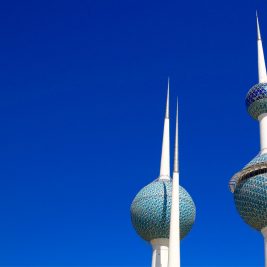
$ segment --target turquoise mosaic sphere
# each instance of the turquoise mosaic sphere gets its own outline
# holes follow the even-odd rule
[[[267,153],[263,154],[259,154],[250,161],[244,168],[244,169],[256,164],[262,163],[267,161]]]
[[[131,207],[131,217],[132,223],[137,233],[144,239],[148,241],[158,238],[169,238],[170,212],[172,195],[172,182],[167,180],[157,180],[142,188],[133,201]],[[183,239],[190,231],[195,221],[196,211],[195,205],[191,197],[185,189],[180,186],[179,194],[180,206],[180,239]]]
[[[266,113],[267,113],[267,83],[260,83],[255,85],[249,90],[249,91],[246,97],[246,105],[248,112],[254,119],[258,120],[258,118],[261,114]]]
[[[255,229],[260,231],[263,228],[267,226],[267,175],[266,173],[260,174],[249,178],[242,181],[238,184],[235,190],[234,195],[235,204],[238,211],[243,220],[249,225]]]

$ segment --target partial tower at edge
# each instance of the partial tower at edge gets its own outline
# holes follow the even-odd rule
[[[257,33],[258,63],[258,72],[259,82],[250,89],[246,96],[246,104],[247,110],[251,117],[258,121],[259,121],[260,131],[260,153],[240,171],[232,177],[229,184],[230,189],[234,196],[235,205],[240,216],[250,226],[263,234],[265,247],[265,267],[267,267],[267,79],[265,62],[259,23],[257,14],[256,13]]]

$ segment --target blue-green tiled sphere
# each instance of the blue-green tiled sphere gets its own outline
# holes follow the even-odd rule
[[[254,119],[258,120],[258,118],[261,114],[266,113],[267,113],[267,83],[260,83],[255,85],[249,90],[249,91],[246,97],[246,105],[248,112]]]
[[[265,162],[267,161],[267,153],[263,154],[259,154],[250,161],[244,168],[244,169],[253,165]]]
[[[263,228],[267,226],[267,174],[266,173],[262,174],[259,174],[255,176],[251,177],[240,182],[237,186],[234,193],[234,198],[236,207],[240,215],[245,222],[257,230],[261,230]]]
[[[142,188],[133,201],[131,207],[131,218],[133,226],[139,235],[144,239],[148,241],[158,238],[169,238],[170,211],[171,205],[172,182],[167,180],[157,180]],[[188,234],[192,227],[195,220],[196,209],[193,200],[185,189],[180,186],[179,194],[180,204],[180,239],[182,239]]]

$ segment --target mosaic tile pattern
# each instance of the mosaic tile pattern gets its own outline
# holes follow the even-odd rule
[[[257,175],[258,174],[266,173],[267,153],[261,155],[260,153],[250,161],[242,170],[237,173],[231,178],[229,183],[229,187],[232,193],[235,191],[236,187],[240,182],[240,181],[245,180],[249,178],[251,178]]]
[[[244,169],[253,165],[260,163],[266,162],[267,160],[267,155],[266,153],[261,155],[259,154],[248,163],[244,168]]]
[[[170,211],[171,205],[171,201],[172,185],[171,181],[163,180],[156,180],[143,188],[136,196],[131,205],[131,218],[133,226],[139,235],[144,239],[148,241],[158,238],[169,238]],[[195,220],[196,210],[194,202],[186,190],[180,186],[180,193],[179,197],[180,201],[180,239],[182,239],[190,232]]]
[[[243,181],[238,184],[234,193],[234,198],[236,207],[240,215],[245,222],[249,225],[257,230],[261,230],[263,228],[267,226],[267,174],[260,174]]]
[[[249,90],[249,91],[246,97],[246,105],[248,112],[254,119],[258,120],[259,115],[264,114],[262,113],[267,113],[267,83],[260,83],[255,85]]]

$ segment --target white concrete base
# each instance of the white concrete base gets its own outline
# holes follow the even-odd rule
[[[151,243],[153,251],[152,256],[152,267],[167,267],[168,265],[168,255],[169,243],[169,239],[165,238],[159,238],[151,241]]]
[[[261,231],[263,235],[264,239],[264,247],[265,261],[265,267],[267,267],[267,227],[266,227],[261,230]]]

